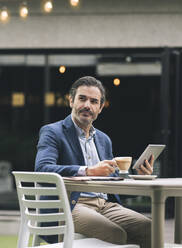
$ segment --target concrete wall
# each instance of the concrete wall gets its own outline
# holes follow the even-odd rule
[[[15,0],[6,4],[11,12],[11,18],[9,22],[4,24],[0,22],[0,49],[5,48],[93,48],[116,47],[120,48],[125,47],[157,47],[170,46],[168,47],[182,46],[182,1],[180,0],[107,0],[82,0],[79,8],[74,9],[69,5],[68,0],[54,0],[54,10],[51,14],[45,15],[40,10],[40,0],[34,0],[28,1],[30,8],[30,15],[27,20],[21,20],[18,16],[18,6]],[[2,7],[3,0],[0,1]],[[3,2],[8,2],[8,0]]]

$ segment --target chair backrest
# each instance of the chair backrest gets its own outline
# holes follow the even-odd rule
[[[32,172],[13,172],[15,178],[21,214],[21,221],[19,237],[18,242],[18,248],[23,248],[28,246],[28,240],[30,234],[37,235],[64,235],[63,241],[64,243],[64,248],[72,247],[74,236],[74,229],[70,207],[65,187],[64,182],[62,178],[59,174],[54,173]],[[42,227],[36,223],[51,223],[51,226]],[[50,212],[51,209],[58,210],[54,213]],[[46,214],[45,212],[39,210],[46,210]]]

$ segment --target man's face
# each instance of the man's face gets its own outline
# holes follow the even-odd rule
[[[99,89],[97,87],[93,86],[87,87],[89,86],[81,86],[77,89],[74,101],[72,100],[74,99],[70,98],[70,106],[72,109],[72,115],[75,122],[81,127],[86,127],[91,125],[93,121],[97,119],[98,114],[102,111],[103,105],[101,107],[101,93]]]

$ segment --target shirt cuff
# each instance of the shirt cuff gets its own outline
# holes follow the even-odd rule
[[[78,174],[76,175],[81,176],[86,176],[86,170],[87,166],[80,166],[79,171],[78,169]]]

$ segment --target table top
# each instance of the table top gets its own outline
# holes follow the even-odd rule
[[[144,180],[126,179],[118,181],[106,180],[107,181],[101,180],[79,180],[67,180],[65,176],[64,181],[66,185],[80,184],[85,185],[85,184],[94,185],[109,185],[116,186],[120,185],[135,186],[148,186],[152,187],[156,186],[165,187],[182,187],[182,178],[157,178],[153,180]]]
[[[92,180],[84,181],[77,181],[66,180],[66,178],[64,178],[65,185],[68,191],[93,192],[99,192],[116,194],[120,194],[141,195],[150,196],[152,195],[154,191],[158,191],[159,190],[163,192],[165,192],[166,195],[171,196],[182,196],[182,178],[159,178],[152,180],[142,180],[126,179],[119,181],[96,181]]]

